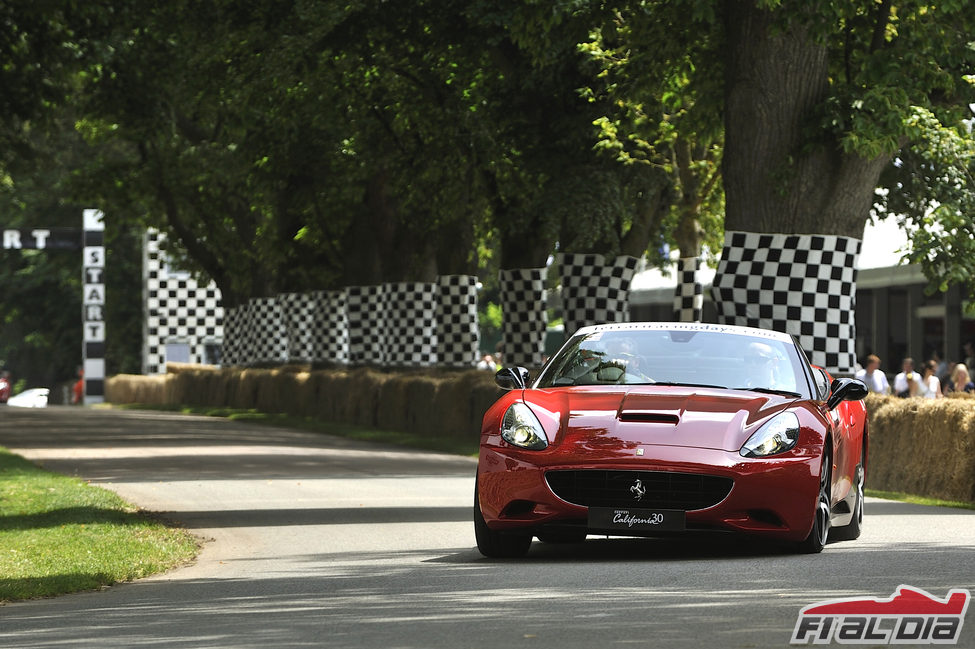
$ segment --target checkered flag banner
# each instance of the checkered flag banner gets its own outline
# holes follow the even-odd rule
[[[385,320],[384,325],[383,354],[384,364],[395,367],[424,367],[437,364],[437,331],[436,314],[439,295],[438,285],[434,283],[388,283],[383,285],[383,292]]]
[[[501,270],[499,274],[502,306],[503,364],[509,366],[541,367],[543,358],[547,320],[545,297],[546,268]]]
[[[848,374],[854,371],[856,267],[861,246],[860,239],[830,235],[791,235],[728,231],[712,289],[713,298],[717,304],[719,320],[724,323],[762,327],[793,334],[811,357],[811,362],[837,374]]]
[[[370,286],[356,286],[346,288],[346,307],[349,337],[349,362],[355,364],[383,365],[384,361],[383,285],[374,285]]]
[[[246,338],[249,355],[247,362],[252,363],[283,363],[288,361],[288,338],[284,318],[282,304],[274,297],[267,298],[253,298],[248,301],[249,320],[247,324]]]
[[[224,333],[221,352],[221,362],[225,366],[243,365],[244,351],[243,344],[246,332],[247,309],[245,305],[240,307],[232,307],[224,309],[223,327]]]
[[[468,275],[450,275],[438,277],[438,299],[436,316],[437,326],[437,353],[439,364],[450,367],[470,367],[476,365],[479,348],[479,331],[477,309],[477,291],[478,277]]]
[[[698,277],[698,272],[702,263],[700,259],[691,257],[677,259],[677,284],[674,303],[674,318],[680,322],[700,322],[702,318],[704,293],[703,286]]]
[[[628,290],[639,261],[636,257],[618,256],[609,264],[602,255],[591,254],[559,253],[558,259],[561,283],[561,292],[566,338],[582,327],[594,324],[628,321]]]
[[[185,342],[190,348],[190,362],[204,362],[204,355],[199,352],[207,342],[215,343],[224,337],[224,308],[220,305],[221,294],[214,281],[202,286],[188,272],[171,269],[162,248],[166,235],[150,227],[145,233],[143,267],[145,299],[145,329],[143,355],[143,372],[147,374],[163,373],[166,369],[166,343],[173,341]],[[222,362],[228,363],[225,356]]]
[[[278,295],[278,302],[281,306],[283,322],[287,339],[287,357],[289,362],[308,362],[314,359],[313,329],[316,306],[314,293],[285,293]]]
[[[347,312],[347,290],[333,290],[331,291],[317,291],[312,293],[314,308],[311,330],[312,360],[316,362],[332,363],[342,365],[348,364],[350,359],[349,320]]]
[[[227,310],[225,326],[225,341],[223,353],[225,354],[226,364],[230,364],[245,366],[256,362],[255,340],[253,318],[253,309],[250,302],[246,302],[235,308]],[[231,363],[230,358],[235,359]]]

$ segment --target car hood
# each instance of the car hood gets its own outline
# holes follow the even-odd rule
[[[659,387],[641,386],[615,389],[599,386],[526,390],[524,397],[556,444],[565,447],[577,447],[581,450],[606,451],[630,449],[645,445],[685,446],[737,451],[760,424],[798,401],[795,397],[763,394],[748,391],[674,386]]]

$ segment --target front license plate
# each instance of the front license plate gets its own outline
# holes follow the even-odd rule
[[[661,531],[685,531],[685,512],[681,510],[671,510],[628,508],[589,507],[588,523],[589,529],[638,532]]]

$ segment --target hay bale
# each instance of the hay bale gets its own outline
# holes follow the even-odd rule
[[[232,378],[230,386],[231,391],[231,400],[230,407],[237,409],[248,409],[257,407],[260,387],[259,380],[261,370],[247,369],[234,369],[232,372]]]
[[[446,404],[440,408],[436,398],[439,384],[444,380],[418,374],[409,376],[399,377],[399,381],[405,384],[406,398],[406,410],[404,414],[404,420],[401,425],[406,432],[441,436],[448,433],[444,428],[444,418],[446,411],[455,406]]]
[[[411,406],[409,392],[409,382],[400,376],[394,376],[385,381],[379,386],[378,397],[375,405],[376,415],[376,426],[381,429],[388,430],[401,430],[405,432],[415,432],[409,421],[413,418],[410,414]]]
[[[338,387],[336,397],[344,400],[344,422],[367,427],[378,427],[378,413],[381,403],[380,396],[383,385],[392,377],[369,368],[364,368],[350,372],[347,381],[343,381]]]
[[[135,403],[153,405],[162,405],[167,403],[165,396],[166,386],[166,376],[147,376],[122,374],[106,378],[106,401],[119,404],[130,404]]]
[[[869,403],[869,433],[870,437],[868,475],[868,485],[875,488],[951,500],[975,501],[975,404],[966,399],[943,399],[937,400],[892,398],[882,403]]]

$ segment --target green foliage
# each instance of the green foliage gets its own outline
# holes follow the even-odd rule
[[[750,191],[786,200],[799,193],[812,214],[830,207],[850,221],[866,220],[868,200],[834,205],[849,193],[869,195],[875,175],[865,174],[856,190],[838,191],[823,170],[848,178],[859,163],[896,158],[913,179],[898,179],[882,206],[893,211],[902,185],[920,217],[908,216],[921,230],[963,233],[968,200],[948,176],[924,170],[965,167],[928,148],[945,130],[970,138],[961,126],[974,99],[975,17],[964,2],[812,3],[794,0],[718,3],[705,0],[572,0],[565,3],[451,0],[257,3],[63,3],[42,7],[14,0],[0,8],[0,70],[5,87],[0,113],[0,186],[28,211],[37,203],[14,164],[36,145],[41,122],[71,124],[82,139],[60,165],[72,182],[57,181],[65,203],[103,208],[129,246],[136,226],[156,225],[188,252],[180,264],[219,284],[228,307],[253,296],[477,271],[485,282],[484,299],[493,300],[496,269],[542,265],[553,251],[645,254],[656,260],[663,243],[694,255],[702,244],[714,254],[721,246],[729,169],[764,185]],[[728,94],[758,80],[728,76],[729,61],[758,50],[728,29],[738,14],[755,8],[767,19],[768,36],[812,40],[813,61],[791,60],[799,49],[783,54],[781,84],[773,88],[764,109],[779,110],[781,97],[799,97],[809,104],[794,115],[768,114],[762,126],[786,122],[802,137],[772,142],[764,168],[748,156],[727,157]],[[968,248],[961,241],[937,250],[921,236],[916,254],[940,280],[975,282],[953,262]],[[732,211],[755,205],[754,195],[726,201]]]
[[[881,215],[899,219],[908,233],[909,248],[907,260],[921,265],[929,282],[928,291],[946,291],[951,284],[959,285],[967,293],[969,309],[975,312],[975,218],[975,194],[971,191],[975,184],[975,141],[968,125],[952,128],[943,126],[931,111],[917,108],[907,123],[914,133],[915,143],[902,151],[883,179],[887,189],[878,192],[878,210]]]
[[[197,543],[189,533],[168,527],[143,515],[110,491],[90,486],[79,480],[46,472],[20,457],[0,448],[0,576],[0,602],[40,597],[91,589],[164,571],[189,561],[197,553]]]
[[[0,250],[0,283],[4,288],[0,306],[0,355],[16,379],[26,379],[27,386],[57,387],[57,383],[73,381],[82,357],[81,250]],[[82,210],[91,205],[71,200],[70,180],[85,163],[88,150],[62,121],[52,121],[21,133],[19,137],[24,145],[23,154],[7,164],[7,182],[0,186],[0,214],[4,215],[3,228],[63,227],[81,230]],[[141,231],[123,225],[114,213],[106,216],[107,272],[106,326],[108,330],[106,360],[108,372],[139,372],[141,367],[142,305],[141,278]]]

